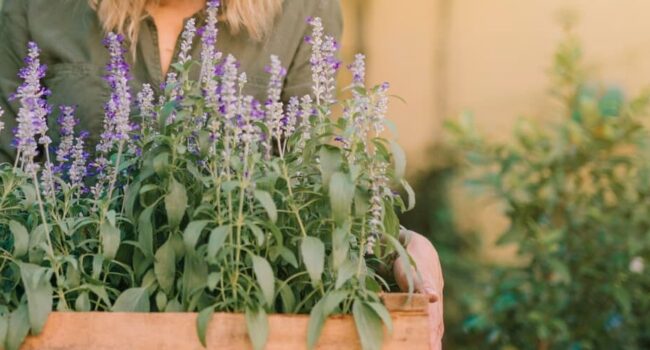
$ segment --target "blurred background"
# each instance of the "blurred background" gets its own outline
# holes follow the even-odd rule
[[[428,236],[439,250],[446,276],[446,348],[561,349],[650,349],[650,270],[645,268],[649,258],[650,236],[644,209],[643,181],[635,182],[645,167],[646,111],[641,107],[650,85],[650,2],[639,0],[555,0],[533,1],[509,0],[411,0],[405,3],[385,0],[342,0],[346,20],[343,54],[348,63],[358,51],[368,55],[369,80],[373,83],[390,82],[392,92],[406,101],[393,100],[389,117],[397,124],[400,142],[409,158],[409,179],[418,194],[418,208],[402,217],[403,224]],[[472,133],[456,125],[456,137],[443,125],[468,111],[473,114],[472,128],[480,137],[468,142]],[[635,150],[624,154],[633,165],[597,185],[601,175],[617,167],[621,147]],[[578,220],[595,208],[612,216],[599,223],[600,231]],[[468,173],[493,176],[479,192],[467,186],[472,179]],[[608,201],[604,193],[623,184],[630,196],[613,191],[614,201]],[[521,120],[535,124],[528,133],[517,131]],[[577,219],[548,220],[558,212]],[[585,142],[582,149],[574,143],[573,131]],[[572,180],[586,174],[588,185]],[[541,136],[536,145],[526,145],[526,140]],[[530,242],[552,240],[547,245],[531,246]],[[521,189],[526,200],[509,195]],[[563,200],[578,204],[558,209]],[[591,240],[582,250],[569,248]],[[472,158],[482,159],[477,166],[468,165],[477,149]],[[635,134],[616,133],[629,127]],[[550,151],[549,142],[562,146]],[[612,130],[603,140],[601,130]],[[528,160],[526,154],[539,156]]]

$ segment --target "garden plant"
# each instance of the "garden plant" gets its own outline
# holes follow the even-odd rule
[[[17,156],[14,164],[0,164],[0,345],[9,350],[18,348],[28,334],[40,334],[51,311],[197,312],[198,337],[205,343],[205,329],[214,312],[245,312],[252,345],[262,349],[268,337],[268,313],[310,313],[307,346],[313,347],[328,315],[352,313],[364,349],[380,349],[384,327],[391,328],[391,318],[379,296],[392,288],[382,274],[394,260],[411,264],[400,240],[397,212],[414,207],[414,194],[403,178],[406,164],[404,153],[394,140],[384,138],[389,84],[366,88],[364,58],[361,54],[350,67],[354,81],[346,91],[350,98],[340,101],[336,98],[335,75],[340,66],[335,39],[326,35],[320,18],[309,18],[314,33],[307,40],[312,46],[313,93],[282,103],[280,94],[286,70],[275,56],[269,59],[268,100],[260,102],[242,92],[247,80],[245,72],[239,72],[236,58],[216,51],[218,1],[208,1],[206,26],[198,29],[190,19],[183,34],[180,56],[167,78],[162,96],[155,96],[149,85],[132,92],[122,36],[110,33],[104,42],[111,56],[105,79],[113,91],[105,106],[104,129],[99,146],[89,149],[84,131],[76,130],[75,106],[49,106],[47,89],[40,82],[48,69],[40,64],[38,43],[29,43],[29,54],[20,73],[23,83],[12,98],[19,108],[15,141]],[[201,58],[189,57],[190,42],[201,39]],[[47,128],[56,115],[60,131]],[[408,196],[404,201],[396,190],[404,187]],[[341,105],[342,115],[334,116],[335,105]],[[199,79],[190,79],[192,70],[197,70]]]
[[[513,142],[505,144],[489,141],[474,129],[470,119],[450,124],[458,148],[469,165],[470,184],[486,191],[504,206],[511,227],[501,236],[499,243],[516,245],[520,261],[513,265],[496,267],[488,280],[483,306],[464,323],[470,333],[484,335],[484,347],[492,349],[646,349],[650,347],[650,276],[646,265],[650,260],[650,131],[648,127],[650,92],[646,91],[635,99],[626,100],[620,90],[590,83],[587,69],[582,62],[582,50],[571,26],[567,25],[567,37],[557,51],[552,72],[554,85],[553,94],[560,107],[556,116],[549,116],[543,124],[523,119],[514,132]]]

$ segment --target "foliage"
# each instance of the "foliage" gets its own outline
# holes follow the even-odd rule
[[[50,111],[45,99],[47,92],[38,82],[45,69],[38,60],[38,48],[33,43],[22,75],[26,82],[15,95],[21,104],[16,142],[19,154],[15,165],[2,164],[0,173],[0,344],[15,350],[29,332],[39,334],[51,310],[67,311],[198,312],[198,335],[205,343],[205,328],[214,312],[245,312],[254,347],[262,348],[266,341],[268,312],[310,313],[308,347],[315,345],[325,320],[330,314],[353,313],[365,349],[380,348],[383,323],[390,321],[378,295],[388,287],[378,272],[392,254],[406,255],[398,240],[399,223],[396,212],[407,207],[390,186],[405,186],[403,154],[395,142],[382,137],[388,85],[365,88],[361,55],[351,68],[355,76],[350,99],[338,103],[331,95],[337,67],[334,39],[323,35],[319,18],[311,19],[315,102],[308,95],[285,106],[278,95],[286,71],[274,56],[270,64],[269,100],[264,105],[241,93],[247,77],[237,71],[236,60],[215,51],[217,3],[210,1],[207,25],[202,31],[203,50],[200,63],[187,56],[196,28],[188,21],[179,62],[175,63],[159,102],[146,85],[138,96],[139,110],[132,114],[129,76],[120,35],[109,34],[106,44],[111,54],[107,80],[113,91],[106,108],[105,128],[96,158],[87,172],[83,135],[75,136],[73,110],[61,107],[61,142],[55,152],[41,122]],[[334,104],[342,104],[344,116],[332,118]],[[36,161],[37,143],[43,146],[44,164]],[[199,71],[199,79],[190,78]]]
[[[514,133],[512,144],[497,144],[487,141],[473,129],[469,120],[449,125],[473,172],[471,184],[486,188],[506,206],[506,214],[511,222],[510,229],[501,236],[500,243],[517,245],[521,266],[503,266],[494,272],[487,295],[489,307],[466,320],[466,327],[485,336],[486,348],[551,349],[639,349],[650,348],[650,275],[645,265],[650,259],[650,157],[649,132],[645,118],[650,95],[646,92],[634,100],[625,100],[619,90],[595,88],[587,83],[587,75],[581,62],[582,54],[578,41],[570,30],[555,56],[553,93],[564,108],[554,123],[541,125],[523,120]]]
[[[480,250],[482,246],[478,232],[466,231],[459,228],[456,222],[457,218],[452,204],[451,189],[456,186],[455,181],[462,170],[456,159],[458,154],[447,145],[438,144],[431,148],[431,165],[412,179],[413,188],[418,197],[418,206],[412,210],[400,215],[400,222],[406,227],[427,237],[434,245],[439,255],[444,274],[444,308],[445,334],[443,340],[444,348],[455,349],[465,348],[470,349],[476,348],[482,342],[478,337],[469,335],[464,329],[463,324],[467,315],[482,308],[482,294],[485,287],[485,279],[489,269],[480,258]]]

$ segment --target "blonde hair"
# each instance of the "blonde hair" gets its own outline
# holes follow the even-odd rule
[[[222,0],[221,20],[225,21],[234,35],[243,29],[247,31],[250,37],[258,41],[263,39],[271,30],[276,16],[281,12],[283,0]],[[124,35],[134,47],[137,42],[141,21],[145,14],[147,6],[160,0],[89,0],[90,6],[96,10],[103,27],[107,32],[114,31]]]

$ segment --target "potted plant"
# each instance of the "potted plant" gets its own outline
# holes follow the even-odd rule
[[[292,334],[310,349],[316,346],[323,331],[336,344],[339,338],[369,349],[382,347],[383,327],[397,331],[388,342],[403,344],[426,337],[426,312],[421,299],[403,296],[393,320],[387,306],[396,309],[393,298],[382,300],[380,293],[391,289],[381,272],[395,258],[409,265],[409,258],[398,238],[400,228],[395,211],[414,207],[414,194],[403,178],[406,163],[404,153],[394,141],[384,138],[388,84],[366,89],[363,56],[359,55],[351,66],[354,78],[341,118],[333,118],[337,49],[334,39],[325,34],[319,18],[310,19],[314,86],[312,96],[291,99],[286,106],[279,100],[285,69],[276,57],[270,57],[268,99],[263,105],[242,93],[247,75],[238,71],[235,57],[223,55],[215,49],[218,1],[209,1],[207,25],[201,32],[203,47],[199,63],[187,53],[197,31],[191,20],[183,33],[183,48],[167,79],[163,95],[157,98],[146,84],[134,99],[129,83],[129,72],[120,35],[108,34],[105,43],[111,56],[106,78],[111,87],[102,137],[93,160],[84,149],[85,134],[76,134],[74,108],[60,106],[60,139],[56,148],[51,147],[46,120],[50,109],[46,101],[47,91],[39,83],[45,72],[36,43],[30,43],[25,67],[20,74],[24,82],[15,95],[21,106],[16,134],[17,161],[0,167],[0,233],[3,239],[0,254],[0,343],[8,349],[18,349],[30,332],[25,348],[113,348],[135,337],[180,338],[189,349],[199,345],[262,348]],[[199,335],[189,340],[186,332],[192,318]],[[401,185],[409,196],[406,202],[391,189]],[[155,341],[138,346],[164,348],[168,342]],[[189,79],[192,69],[201,70],[197,80]],[[42,163],[37,161],[38,145],[43,145]],[[353,314],[344,316],[325,321],[334,314]],[[97,335],[108,326],[111,333]],[[408,334],[419,327],[421,335]]]

